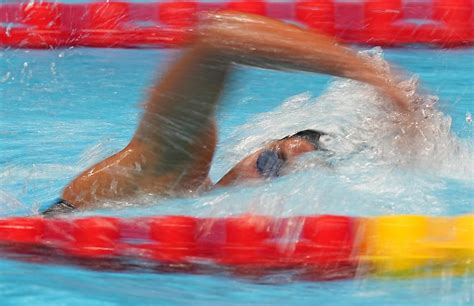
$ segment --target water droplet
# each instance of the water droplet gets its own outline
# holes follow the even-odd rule
[[[467,112],[469,113],[466,113],[465,118],[465,120],[467,124],[471,125],[473,120],[472,117],[471,113]]]
[[[50,68],[52,74],[55,75],[56,75],[56,66],[54,62],[52,62]]]
[[[11,37],[11,30],[13,26],[12,22],[11,24],[10,22],[5,29],[5,34],[7,37]]]
[[[0,80],[1,83],[3,83],[9,80],[11,75],[11,72],[7,72]]]
[[[31,9],[33,6],[35,2],[35,0],[30,0],[25,8],[27,10]]]

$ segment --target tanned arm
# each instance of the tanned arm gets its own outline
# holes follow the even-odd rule
[[[351,50],[337,44],[333,38],[265,17],[232,12],[224,12],[208,15],[196,30],[194,42],[184,53],[165,73],[153,87],[144,108],[144,115],[130,144],[120,152],[98,163],[78,176],[64,190],[63,199],[77,208],[93,207],[97,202],[126,199],[139,193],[150,193],[160,195],[172,195],[194,190],[208,182],[208,174],[216,143],[216,131],[214,118],[216,106],[233,63],[276,69],[297,70],[320,73],[349,78],[372,84],[389,97],[402,109],[407,109],[408,101],[404,93],[386,81],[366,60],[359,57]]]

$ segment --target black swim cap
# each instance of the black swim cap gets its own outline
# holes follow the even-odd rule
[[[290,138],[296,137],[301,138],[306,140],[312,144],[316,150],[324,150],[321,146],[319,142],[320,137],[327,134],[323,132],[310,129],[306,129],[308,130],[303,130],[291,135],[285,137],[279,140],[291,139]]]
[[[258,157],[256,163],[256,168],[259,173],[265,178],[270,178],[277,177],[281,175],[280,171],[287,159],[285,155],[282,154],[282,152],[274,150],[263,150]],[[304,139],[309,142],[313,145],[315,150],[327,151],[320,146],[319,140],[322,135],[327,135],[326,133],[314,130],[308,129],[296,133],[285,137],[279,140],[291,139],[290,138],[296,137]]]

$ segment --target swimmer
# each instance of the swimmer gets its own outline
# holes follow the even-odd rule
[[[353,51],[337,44],[333,39],[322,34],[261,16],[232,12],[222,12],[206,15],[195,31],[194,41],[151,89],[148,100],[144,103],[144,114],[132,139],[124,149],[89,168],[73,180],[64,190],[61,198],[42,214],[49,216],[97,207],[98,203],[131,199],[141,194],[150,194],[164,196],[178,196],[210,189],[212,184],[208,176],[217,141],[217,129],[215,121],[216,107],[228,77],[232,72],[235,63],[263,68],[312,72],[348,78],[371,84],[394,102],[401,111],[407,111],[409,104],[407,96],[371,66],[368,60],[358,57]],[[280,176],[283,168],[302,154],[323,149],[318,140],[324,133],[312,130],[305,130],[272,142],[243,159],[217,182],[215,186],[227,186],[250,180],[264,180]]]

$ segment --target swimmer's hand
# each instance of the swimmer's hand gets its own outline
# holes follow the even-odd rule
[[[410,111],[410,107],[411,103],[409,98],[406,92],[403,90],[397,87],[394,83],[388,81],[384,81],[386,82],[380,87],[379,87],[381,91],[389,97],[393,101],[400,111]]]
[[[368,83],[378,89],[380,93],[391,99],[391,100],[398,110],[403,112],[407,112],[411,110],[411,101],[405,90],[397,86],[396,76],[392,75],[387,75],[377,69],[368,61],[364,58],[359,58],[352,62],[353,66],[345,72],[345,77]]]
[[[371,72],[372,74],[367,82],[373,85],[380,90],[382,94],[386,95],[387,97],[391,99],[398,109],[400,111],[406,112],[411,110],[411,102],[409,97],[403,89],[398,87],[396,81],[391,81],[395,78],[389,78],[388,77],[376,72]]]

